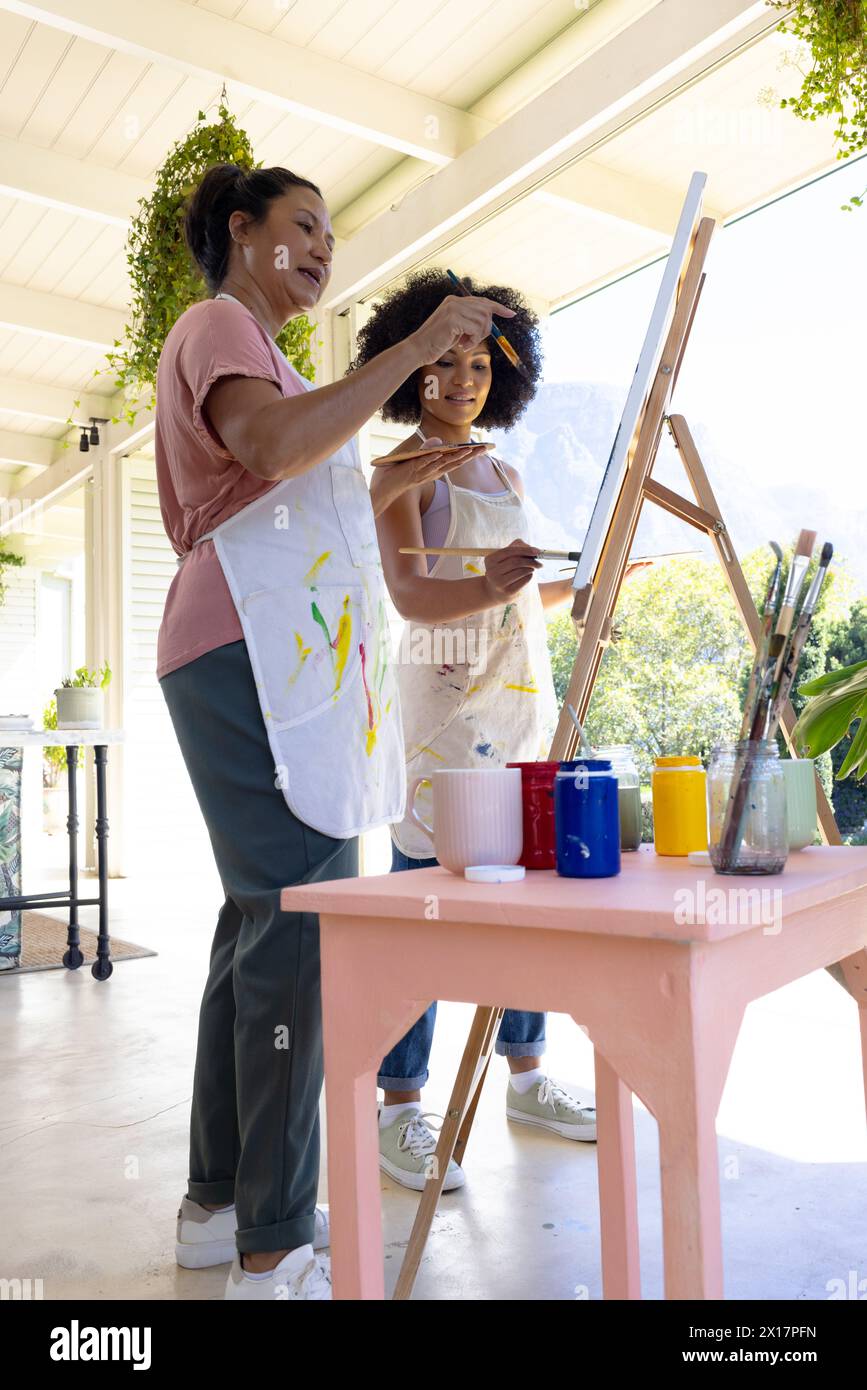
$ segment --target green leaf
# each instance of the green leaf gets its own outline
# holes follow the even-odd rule
[[[864,773],[867,773],[867,697],[857,711],[860,718],[859,726],[853,738],[850,746],[837,774],[837,780],[844,780],[852,771],[858,776],[861,763],[865,763]]]
[[[829,750],[845,737],[853,720],[859,716],[867,695],[867,662],[856,666],[842,669],[847,678],[811,697],[794,727],[793,736],[796,745],[805,756],[816,757]],[[809,682],[813,686],[819,682]]]
[[[867,660],[846,667],[842,667],[806,682],[801,683],[797,689],[799,694],[807,696],[813,696],[838,687],[847,683],[856,675],[867,668]]]

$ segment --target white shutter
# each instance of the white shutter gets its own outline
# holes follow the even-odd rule
[[[41,709],[37,711],[33,706],[33,671],[36,652],[38,617],[38,569],[25,568],[8,568],[4,571],[5,599],[0,607],[0,714],[27,714],[33,717],[36,724],[41,726]]]
[[[167,593],[176,572],[176,557],[164,530],[159,504],[154,461],[146,458],[126,459],[125,505],[127,538],[126,649],[124,680],[124,724],[126,735],[124,766],[125,872],[171,873],[214,866],[209,841],[157,679],[157,638]]]

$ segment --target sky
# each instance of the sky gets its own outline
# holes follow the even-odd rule
[[[791,487],[828,487],[836,503],[867,512],[867,447],[864,440],[867,391],[867,205],[850,213],[840,211],[841,203],[867,186],[867,160],[835,170],[831,175],[734,224],[716,230],[707,263],[708,274],[674,399],[673,408],[708,427],[718,447],[729,456],[742,456],[768,480]],[[594,380],[629,385],[663,269],[658,263],[552,316],[545,324],[546,381]]]

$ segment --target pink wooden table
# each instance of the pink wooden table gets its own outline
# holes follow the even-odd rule
[[[595,1049],[602,1268],[605,1298],[640,1298],[632,1092],[649,1108],[659,1126],[666,1298],[723,1298],[719,1188],[715,1119],[744,1010],[749,1001],[836,961],[859,1008],[867,1101],[867,848],[824,846],[792,854],[783,874],[765,879],[716,876],[711,869],[656,856],[650,847],[625,856],[617,878],[581,881],[537,871],[510,885],[472,885],[440,868],[292,888],[283,892],[284,909],[319,911],[322,935],[322,984],[334,1297],[342,1299],[384,1298],[375,1080],[380,1061],[433,999],[568,1013],[587,1028]]]

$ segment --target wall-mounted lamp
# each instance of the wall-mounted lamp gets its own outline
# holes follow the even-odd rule
[[[99,445],[100,439],[98,425],[108,423],[107,418],[97,417],[90,417],[89,443],[95,446]]]

